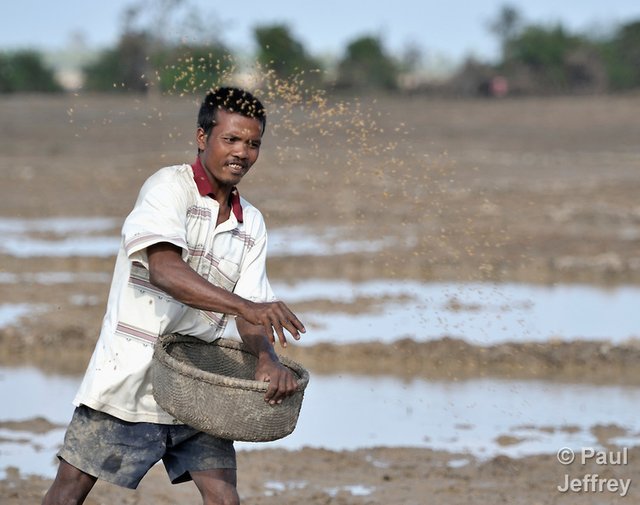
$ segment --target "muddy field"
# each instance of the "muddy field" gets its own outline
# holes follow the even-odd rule
[[[383,250],[331,256],[295,256],[271,258],[268,268],[272,279],[327,278],[361,280],[385,278],[430,281],[508,281],[544,284],[560,282],[611,285],[640,283],[640,149],[639,96],[478,100],[477,101],[376,97],[290,103],[273,100],[262,156],[239,190],[264,213],[269,227],[303,226],[320,231],[337,225],[344,237],[390,240]],[[193,161],[196,102],[190,98],[78,96],[50,98],[34,96],[0,98],[0,218],[111,217],[120,222],[130,210],[142,181],[162,165]],[[240,489],[245,503],[444,504],[483,503],[640,503],[640,493],[632,487],[625,499],[611,493],[559,493],[556,488],[565,472],[552,455],[477,461],[470,456],[413,448],[373,448],[344,453],[309,449],[292,452],[267,451],[240,455]],[[313,345],[288,351],[315,373],[391,374],[452,380],[490,376],[603,384],[640,384],[637,340],[614,346],[605,342],[523,343],[514,334],[514,343],[481,348],[450,337],[426,344],[407,340],[395,344]],[[0,329],[0,365],[28,364],[63,373],[81,373],[94,344],[107,295],[108,281],[69,284],[0,283],[0,303],[50,304],[57,308]],[[170,487],[156,468],[135,493],[100,484],[89,503],[157,503],[198,502],[190,486]],[[111,273],[113,257],[35,257],[0,254],[0,274],[67,272]],[[37,503],[48,481],[11,472],[0,485],[3,504]],[[607,469],[611,477],[630,475],[632,466]],[[361,311],[371,300],[357,300],[344,311]],[[70,303],[70,294],[81,292],[91,303]],[[348,486],[360,485],[371,491],[361,497]],[[460,458],[470,460],[463,468],[447,464]],[[268,488],[272,480],[291,483],[283,488]]]

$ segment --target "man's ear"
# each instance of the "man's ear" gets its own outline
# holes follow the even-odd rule
[[[207,136],[203,128],[199,127],[198,127],[196,131],[196,142],[197,146],[200,151],[204,150],[206,147],[207,140]]]

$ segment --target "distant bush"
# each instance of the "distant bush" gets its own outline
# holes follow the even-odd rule
[[[234,67],[233,57],[230,51],[220,43],[210,45],[183,45],[155,50],[151,58],[150,58],[157,84],[163,92],[179,94],[186,93],[199,93],[209,89],[231,72]]]
[[[631,89],[640,87],[640,20],[619,27],[608,36],[599,38],[590,33],[581,34],[571,33],[560,24],[549,26],[525,23],[520,13],[515,7],[507,5],[502,7],[488,28],[499,38],[502,48],[502,60],[484,75],[484,81],[496,75],[502,75],[508,79],[510,92],[527,94],[574,93],[598,93]],[[465,81],[469,76],[468,68],[463,68],[456,76],[454,82]]]
[[[392,90],[397,88],[398,83],[399,67],[396,61],[385,52],[381,42],[377,37],[365,36],[352,41],[347,47],[345,54],[339,63],[336,87],[346,89],[381,89]]]
[[[0,53],[0,93],[33,92],[59,92],[63,90],[61,86],[56,80],[53,71],[45,65],[41,54],[35,51],[29,50],[22,50],[13,52],[4,52]]]
[[[508,59],[503,64],[506,68],[511,69],[512,77],[521,81],[521,88],[527,88],[523,76],[529,81],[528,86],[533,92],[569,92],[592,88],[602,85],[601,71],[602,65],[598,60],[592,43],[581,36],[568,33],[560,24],[549,28],[535,25],[525,28],[519,35],[508,42]]]
[[[601,54],[606,66],[610,86],[612,90],[626,90],[640,87],[640,21],[637,21],[621,26],[611,39],[603,42],[600,46]]]
[[[122,36],[115,48],[104,50],[97,60],[83,68],[85,76],[84,89],[91,91],[125,91],[146,92],[148,84],[147,74],[149,70],[148,60],[149,38],[144,32],[135,33],[131,32]]]
[[[318,60],[309,55],[301,42],[295,39],[287,25],[276,24],[267,26],[259,26],[254,29],[254,36],[258,47],[257,60],[264,68],[272,70],[276,77],[283,80],[304,75],[304,79],[307,85],[319,84],[322,79],[322,65]]]
[[[161,44],[145,32],[130,32],[122,36],[116,48],[105,50],[97,60],[84,68],[85,80],[84,89],[91,91],[141,92],[146,94],[150,85],[157,86],[162,92],[175,93],[194,93],[210,88],[220,76],[230,71],[232,64],[230,53],[222,44],[204,45],[173,45]]]

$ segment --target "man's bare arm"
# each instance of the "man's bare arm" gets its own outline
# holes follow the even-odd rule
[[[181,249],[172,244],[163,242],[148,247],[147,251],[151,283],[182,303],[198,309],[229,314],[243,318],[246,322],[257,327],[262,327],[270,343],[275,343],[276,334],[282,346],[287,346],[287,341],[284,332],[285,328],[296,340],[306,331],[304,326],[292,311],[282,302],[254,303],[212,284],[202,277],[185,263],[181,256]]]

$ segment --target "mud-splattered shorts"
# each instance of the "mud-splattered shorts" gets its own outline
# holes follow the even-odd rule
[[[81,405],[75,411],[66,433],[63,446],[57,456],[84,472],[103,480],[128,488],[135,489],[143,477],[155,463],[162,460],[172,483],[174,484],[191,480],[190,471],[236,468],[236,458],[233,442],[212,436],[185,425],[168,425],[149,423],[137,423],[127,422]]]

